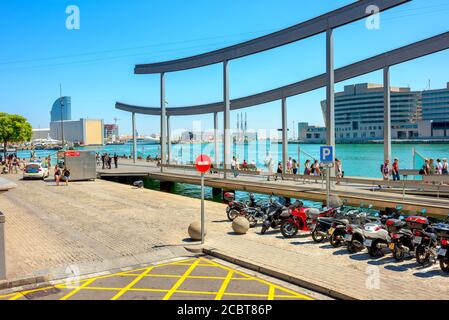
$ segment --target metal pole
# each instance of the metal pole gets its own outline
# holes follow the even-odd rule
[[[331,168],[332,167],[328,166],[326,174],[326,203],[328,208],[330,208],[330,199],[331,187],[330,180]]]
[[[388,66],[383,69],[384,83],[384,160],[389,160],[391,163],[391,111],[390,76],[390,70]]]
[[[63,120],[63,107],[64,105],[62,95],[62,84],[60,84],[60,97],[61,115],[61,137],[62,147],[64,148],[65,143],[64,138],[64,131]]]
[[[229,169],[231,152],[231,147],[230,124],[230,107],[229,84],[228,61],[223,61],[223,86],[224,108],[224,166],[224,170]],[[226,171],[224,173],[224,178],[228,177]]]
[[[282,152],[283,170],[283,174],[287,173],[288,152],[288,135],[287,114],[287,105],[286,98],[283,98],[282,101]]]
[[[166,113],[165,92],[165,73],[161,73],[160,76],[160,95],[161,117],[161,168],[161,172],[163,172],[163,167],[166,163],[166,134],[167,136],[166,127]]]
[[[328,29],[326,35],[326,58],[327,74],[326,97],[326,121],[327,133],[326,142],[328,146],[332,146],[334,149],[334,157],[335,155],[335,116],[334,118],[335,110],[334,85],[335,81],[334,72],[334,58],[333,29]]]
[[[136,116],[134,112],[132,114],[132,126],[133,134],[132,132],[133,142],[133,162],[136,163],[137,157],[137,149],[136,132]]]
[[[6,279],[6,260],[5,241],[5,218],[4,214],[0,212],[0,280],[2,280]]]
[[[215,162],[215,167],[218,168],[220,164],[219,157],[219,153],[218,140],[219,136],[218,127],[218,112],[215,112],[214,115],[214,144]]]
[[[205,229],[204,206],[204,178],[205,174],[203,173],[201,173],[201,243],[204,244],[205,233]]]
[[[171,134],[170,121],[170,117],[171,116],[167,115],[167,145],[168,143],[167,150],[167,155],[168,153],[167,161],[169,165],[171,162]]]

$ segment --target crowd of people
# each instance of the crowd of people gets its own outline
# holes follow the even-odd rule
[[[118,168],[118,161],[119,157],[116,153],[113,155],[112,155],[108,153],[104,153],[100,155],[100,153],[98,153],[97,152],[96,157],[97,166],[102,166],[102,169],[112,169],[112,162],[114,162],[114,167],[117,168]]]
[[[425,159],[424,163],[419,171],[419,175],[425,176],[432,175],[449,175],[449,169],[448,162],[446,158],[442,159],[436,159],[436,161],[433,159]],[[389,160],[385,160],[381,167],[381,172],[383,179],[387,181],[391,178],[395,181],[399,181],[401,180],[400,176],[399,159],[396,157],[391,165]]]
[[[13,173],[18,174],[24,168],[25,164],[25,159],[22,159],[17,156],[17,154],[8,154],[5,159],[3,159],[3,155],[0,155],[0,164],[1,166],[0,173],[3,174]]]

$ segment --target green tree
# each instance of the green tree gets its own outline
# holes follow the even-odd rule
[[[8,144],[13,143],[19,143],[23,142],[30,141],[32,136],[32,127],[30,123],[22,116],[13,114],[9,114],[0,112],[0,140],[3,144],[4,150],[4,155],[6,158],[6,151]]]

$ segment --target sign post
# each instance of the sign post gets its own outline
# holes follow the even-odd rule
[[[205,155],[201,155],[199,156],[198,156],[195,162],[196,168],[201,174],[201,243],[204,244],[205,232],[205,228],[204,197],[204,177],[206,172],[210,170],[211,166],[211,160],[209,156]]]
[[[329,209],[330,207],[330,202],[331,184],[330,182],[331,168],[333,168],[334,162],[333,164],[334,158],[334,151],[332,146],[322,146],[320,149],[320,159],[323,164],[325,164],[326,169],[326,204]]]
[[[0,280],[2,280],[6,279],[6,261],[5,242],[5,218],[4,214],[0,212]]]

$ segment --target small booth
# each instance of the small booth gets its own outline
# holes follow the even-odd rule
[[[74,181],[95,180],[97,176],[96,175],[96,151],[80,151],[70,150],[68,151],[62,151],[58,152],[58,166],[62,169],[66,166],[70,172],[70,180]]]

